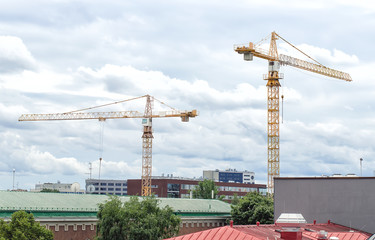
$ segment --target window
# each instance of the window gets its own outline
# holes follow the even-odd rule
[[[114,186],[114,183],[108,183],[108,186]]]
[[[108,188],[108,191],[113,191],[115,189],[113,188]]]
[[[121,188],[115,188],[116,191],[121,191]]]
[[[151,185],[151,188],[158,188],[158,185]]]
[[[100,183],[100,186],[106,186],[108,184],[106,183]]]
[[[97,182],[94,183],[92,183],[92,185],[97,186],[100,184]],[[89,183],[88,182],[88,184],[89,184]]]
[[[106,191],[106,188],[101,187],[100,190],[102,191]]]
[[[127,186],[127,183],[123,183],[123,186]]]
[[[179,191],[180,187],[180,184],[168,184],[167,187],[168,192],[173,191]]]
[[[115,186],[121,186],[121,183],[115,183]]]

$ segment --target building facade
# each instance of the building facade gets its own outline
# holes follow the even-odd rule
[[[36,184],[34,189],[30,190],[33,192],[40,192],[47,189],[47,190],[58,191],[61,193],[73,193],[82,194],[86,192],[82,189],[80,189],[80,184],[76,182],[74,183],[62,183],[58,181],[57,183],[50,183]]]
[[[127,195],[127,180],[119,180],[99,179],[86,179],[86,193],[89,194],[113,195],[124,196],[122,195]]]
[[[187,179],[175,177],[153,177],[151,182],[152,184],[152,193],[159,197],[168,198],[191,198],[190,193],[198,184],[201,180]],[[262,184],[247,184],[243,183],[221,182],[215,182],[215,184],[218,188],[219,192],[218,194],[219,196],[223,195],[225,201],[230,202],[235,194],[240,197],[245,196],[248,192],[252,192],[256,191],[266,196],[266,185]],[[128,179],[128,195],[141,195],[141,179]]]
[[[238,171],[235,169],[227,169],[223,171],[217,169],[215,170],[204,170],[203,173],[203,178],[206,179],[212,180],[216,182],[227,182],[240,183],[251,184],[255,184],[255,174],[254,172],[250,172],[246,170],[244,171]]]
[[[351,177],[309,177],[299,178],[275,178],[274,206],[275,210],[274,213],[275,218],[284,212],[290,212],[301,213],[309,223],[315,221],[322,222],[329,219],[333,222],[346,226],[350,226],[371,233],[375,234],[375,177]]]

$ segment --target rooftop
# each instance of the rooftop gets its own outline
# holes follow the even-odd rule
[[[288,237],[281,238],[281,231],[300,232],[302,233],[302,240],[317,240],[321,230],[327,232],[327,239],[352,240],[365,240],[369,238],[371,234],[357,230],[352,229],[344,226],[332,223],[326,223],[324,224],[305,224],[300,228],[288,228],[282,227],[276,224],[270,225],[248,225],[226,226],[207,230],[168,239],[171,240],[241,240],[255,240],[284,239],[288,240]]]
[[[10,216],[12,212],[20,210],[30,211],[36,216],[48,213],[52,215],[70,214],[74,215],[79,214],[85,214],[91,216],[96,216],[99,203],[103,203],[110,198],[105,195],[77,194],[48,193],[38,192],[20,192],[0,191],[0,217],[6,217]],[[206,215],[229,216],[231,209],[229,204],[218,200],[198,199],[187,199],[165,198],[156,198],[160,200],[160,207],[169,206],[179,215]],[[129,200],[131,196],[121,196],[120,199],[125,202]]]

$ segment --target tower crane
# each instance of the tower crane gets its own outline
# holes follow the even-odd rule
[[[347,73],[332,69],[324,66],[287,41],[275,32],[271,32],[270,46],[268,51],[259,47],[260,43],[255,45],[252,41],[248,44],[240,44],[234,45],[234,50],[238,53],[244,55],[244,61],[252,61],[254,56],[267,60],[268,60],[268,74],[264,74],[263,79],[267,81],[267,112],[268,126],[267,128],[268,138],[268,193],[272,195],[274,186],[274,178],[280,175],[279,135],[279,87],[281,86],[279,80],[283,78],[283,74],[279,72],[280,66],[291,66],[308,71],[334,78],[352,82],[351,76]],[[281,54],[278,54],[276,42],[279,38],[306,56],[313,61],[307,61]]]
[[[63,113],[39,114],[24,114],[20,116],[19,121],[39,121],[62,120],[80,120],[97,119],[101,121],[108,119],[138,118],[142,118],[143,131],[142,140],[142,188],[141,196],[151,196],[151,185],[152,163],[152,141],[153,137],[152,130],[152,118],[159,118],[180,117],[182,122],[188,122],[189,118],[198,116],[197,110],[185,111],[177,110],[149,95],[143,96],[111,103]],[[144,114],[137,111],[122,111],[100,112],[84,112],[92,109],[120,103],[141,98],[146,98],[146,105]],[[153,111],[153,104],[154,100],[158,101],[162,104],[172,109],[169,111]]]

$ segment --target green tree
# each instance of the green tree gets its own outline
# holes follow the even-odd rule
[[[237,196],[239,195],[235,193],[233,194],[233,198],[231,202],[232,205],[237,205],[239,203],[240,199],[241,198]]]
[[[122,203],[119,197],[111,196],[109,200],[102,204],[99,204],[99,211],[97,215],[99,220],[97,226],[97,240],[139,240],[144,239],[157,240],[172,237],[178,233],[181,220],[180,217],[176,216],[171,208],[168,205],[160,209],[158,201],[155,197],[147,197],[140,200],[138,197],[131,197],[129,201]]]
[[[18,211],[13,213],[11,217],[11,221],[8,223],[1,219],[0,222],[0,239],[3,240],[7,239],[12,240],[53,240],[53,235],[52,231],[48,230],[44,227],[40,225],[41,224],[35,221],[33,214],[22,211]]]
[[[270,224],[274,222],[274,216],[273,199],[269,197],[265,197],[257,192],[250,192],[244,197],[240,199],[236,205],[231,204],[231,213],[234,224],[246,225],[249,224],[256,224],[258,221],[263,224]]]
[[[42,192],[46,192],[59,193],[60,191],[56,189],[49,189],[45,188],[40,191]]]
[[[205,179],[205,180],[198,183],[198,184],[192,191],[193,198],[202,199],[212,199],[212,190],[214,193],[213,199],[215,199],[216,198],[219,191],[217,186],[216,186],[214,181],[212,180]]]

